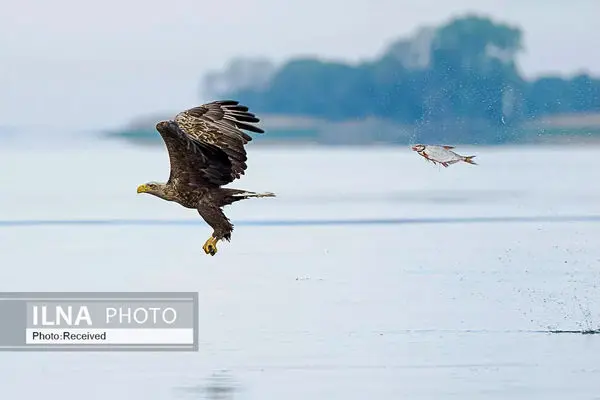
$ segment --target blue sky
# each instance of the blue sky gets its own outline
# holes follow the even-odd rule
[[[455,15],[470,11],[488,14],[497,19],[520,25],[524,29],[526,52],[520,58],[522,70],[528,76],[550,73],[570,74],[585,71],[600,75],[600,53],[597,49],[597,17],[600,13],[600,2],[592,0],[430,0],[408,1],[376,0],[308,0],[296,1],[256,0],[251,1],[159,0],[105,0],[98,2],[75,0],[1,0],[3,20],[0,29],[0,125],[73,129],[90,129],[119,127],[136,117],[156,113],[173,112],[195,105],[204,100],[198,97],[200,77],[208,70],[222,67],[233,56],[265,56],[279,62],[293,55],[311,55],[352,61],[377,56],[389,42],[402,35],[408,35],[422,25],[437,25]]]

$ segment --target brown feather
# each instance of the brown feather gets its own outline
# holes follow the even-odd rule
[[[171,163],[171,172],[169,181],[176,182],[182,189],[186,186],[199,187],[218,187],[229,183],[245,174],[247,167],[247,155],[244,145],[251,141],[252,137],[242,130],[264,134],[264,130],[252,124],[261,121],[252,113],[248,112],[248,107],[244,106],[233,100],[222,100],[208,103],[180,112],[175,117],[174,121],[163,126],[159,131],[167,147]]]

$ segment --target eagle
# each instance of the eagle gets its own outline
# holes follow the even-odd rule
[[[272,192],[258,193],[249,191],[223,187],[244,175],[247,168],[247,154],[244,146],[253,139],[245,131],[263,134],[264,130],[252,124],[260,121],[247,107],[234,100],[219,100],[188,109],[177,114],[173,120],[159,121],[155,127],[165,143],[170,162],[170,174],[167,183],[149,182],[138,186],[137,193],[147,193],[168,201],[175,202],[188,209],[196,209],[205,222],[212,228],[213,232],[203,246],[204,253],[214,256],[217,252],[217,242],[224,240],[230,241],[233,229],[233,225],[223,212],[223,207],[244,199],[276,196]]]

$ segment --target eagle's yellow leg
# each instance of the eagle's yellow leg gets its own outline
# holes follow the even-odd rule
[[[217,250],[216,243],[217,245],[217,239],[215,239],[212,235],[205,243],[203,246],[203,250],[204,250],[206,254],[211,254],[209,255],[213,256],[216,254]]]

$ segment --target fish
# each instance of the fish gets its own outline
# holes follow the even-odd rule
[[[451,150],[455,147],[446,145],[429,145],[417,144],[412,146],[412,150],[416,152],[427,160],[436,164],[438,163],[445,167],[460,162],[468,163],[474,165],[478,165],[473,160],[476,155],[466,156],[462,156]]]

